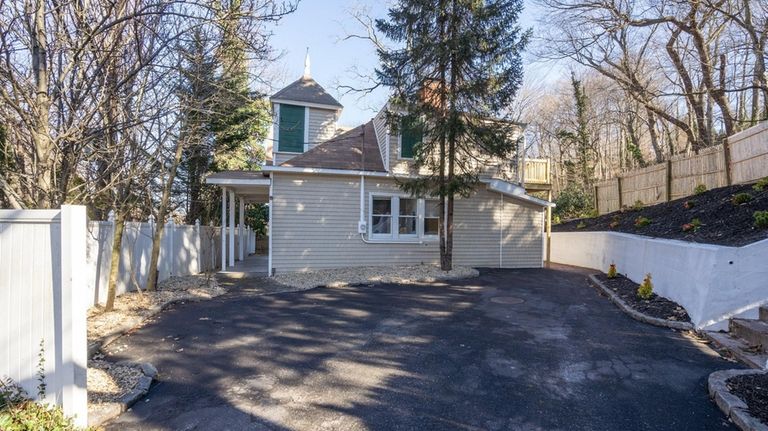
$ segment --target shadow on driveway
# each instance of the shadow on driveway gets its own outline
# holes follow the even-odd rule
[[[387,285],[268,294],[270,281],[250,278],[237,283],[228,294],[206,302],[176,306],[139,331],[114,343],[110,359],[150,361],[158,368],[160,381],[147,397],[109,425],[107,429],[220,430],[452,430],[703,430],[734,429],[707,396],[706,379],[711,371],[735,367],[702,344],[672,330],[648,326],[628,318],[587,284],[584,271],[569,269],[534,269],[526,270],[486,270],[476,279],[413,286]]]

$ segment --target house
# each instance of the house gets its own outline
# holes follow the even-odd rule
[[[426,197],[408,196],[397,184],[404,179],[418,174],[413,163],[413,145],[421,138],[414,132],[406,129],[398,133],[389,133],[385,108],[369,122],[348,130],[342,130],[336,125],[343,106],[311,77],[307,63],[304,76],[271,96],[274,118],[272,162],[256,172],[219,172],[208,177],[206,182],[223,187],[222,222],[224,226],[229,199],[229,227],[235,226],[235,207],[239,198],[241,219],[245,202],[269,202],[270,210],[268,270],[270,274],[351,266],[366,266],[439,262],[438,224],[439,216],[438,200]],[[488,173],[469,198],[456,198],[455,205],[453,264],[480,267],[517,268],[542,267],[545,256],[545,230],[550,202],[530,196],[522,186],[504,178],[506,162],[488,167]],[[229,229],[229,240],[222,238],[222,268],[234,265],[234,229]]]

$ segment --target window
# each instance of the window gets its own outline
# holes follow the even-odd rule
[[[410,119],[403,119],[401,123],[400,134],[400,158],[409,159],[413,158],[415,153],[415,147],[421,143],[423,136],[422,126],[414,120]]]
[[[373,197],[372,204],[371,231],[373,235],[390,235],[391,233],[392,199],[388,197]]]
[[[439,202],[433,199],[422,199],[402,196],[382,195],[370,194],[369,209],[369,235],[371,239],[390,240],[413,240],[417,242],[421,239],[425,238],[433,240],[438,234]]]
[[[424,219],[424,225],[423,236],[438,236],[440,208],[439,200],[429,199],[425,200]]]
[[[278,151],[291,152],[296,152],[301,153],[304,149],[305,107],[285,104],[279,104],[279,124],[278,147]]]
[[[399,198],[398,232],[399,236],[410,235],[417,235],[417,219],[418,215],[417,210],[417,199],[411,198]]]

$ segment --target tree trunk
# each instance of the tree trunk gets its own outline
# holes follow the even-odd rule
[[[109,278],[105,310],[109,311],[113,310],[116,293],[117,278],[118,276],[122,242],[124,230],[125,216],[122,210],[118,210],[115,215],[113,236],[113,240],[111,250],[111,258]]]
[[[656,118],[654,114],[651,110],[646,108],[646,112],[651,143],[654,152],[656,164],[663,161],[663,151],[659,142],[658,132],[656,126],[657,125]]]
[[[34,21],[30,29],[32,64],[32,72],[34,76],[36,87],[33,110],[34,120],[32,135],[35,152],[35,190],[32,194],[38,208],[49,208],[53,207],[52,194],[52,181],[54,158],[52,154],[53,150],[53,144],[50,136],[49,111],[50,106],[47,59],[47,50],[48,46],[46,37],[45,8],[46,2],[41,0],[33,6],[31,2],[26,5],[28,9],[34,7]]]
[[[181,142],[177,142],[174,159],[165,184],[158,212],[156,228],[154,234],[149,266],[149,273],[147,281],[146,290],[153,291],[157,289],[158,266],[159,256],[162,234],[164,230],[165,220],[169,209],[172,186],[176,176],[177,169],[181,160],[183,152],[183,146]]]

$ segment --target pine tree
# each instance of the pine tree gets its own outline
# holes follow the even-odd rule
[[[521,55],[529,38],[529,32],[523,31],[517,22],[522,9],[522,0],[400,0],[389,10],[388,19],[375,22],[377,29],[400,46],[396,49],[379,51],[380,67],[376,72],[380,83],[392,89],[392,102],[404,116],[390,116],[390,124],[396,128],[401,124],[420,124],[423,141],[416,146],[414,158],[417,167],[429,167],[427,176],[402,182],[401,187],[415,196],[439,196],[441,210],[440,239],[441,269],[452,269],[453,227],[453,209],[455,196],[467,196],[473,189],[483,168],[483,160],[510,158],[516,147],[518,126],[509,121],[507,109],[521,84],[523,77]]]

